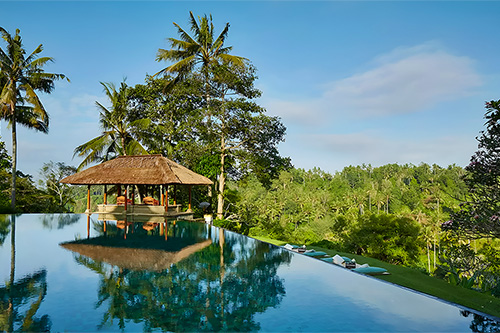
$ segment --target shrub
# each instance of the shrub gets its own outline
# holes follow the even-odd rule
[[[353,229],[346,243],[346,248],[348,251],[378,259],[394,264],[401,264],[408,265],[416,263],[421,246],[419,239],[420,225],[412,219],[388,214],[365,214],[359,218],[359,223]]]

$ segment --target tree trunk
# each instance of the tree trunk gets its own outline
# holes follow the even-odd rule
[[[436,234],[434,234],[433,245],[433,266],[435,270],[436,268]]]
[[[430,275],[431,272],[430,256],[429,243],[426,244],[427,251],[428,267],[428,271]]]
[[[17,133],[16,126],[15,109],[15,105],[11,104],[11,108],[12,116],[11,120],[12,122],[11,127],[12,125],[12,170],[11,193],[11,206],[13,213],[15,209],[16,199],[16,184],[17,162]]]
[[[222,150],[221,155],[221,165],[219,179],[218,199],[217,214],[217,218],[222,220],[223,216],[224,197],[225,179],[225,171],[224,166],[225,156],[225,152],[226,151]]]
[[[122,149],[123,155],[123,156],[127,156],[126,151],[125,144],[125,140],[123,136],[121,136]]]

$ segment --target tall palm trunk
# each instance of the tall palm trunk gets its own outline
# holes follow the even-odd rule
[[[225,172],[225,160],[226,154],[225,129],[225,109],[222,113],[221,124],[221,143],[220,141],[221,158],[220,162],[221,164],[220,168],[219,183],[218,194],[217,217],[219,219],[223,219],[224,195],[225,181],[226,177]],[[222,101],[223,105],[223,109],[225,107],[224,102],[225,104],[224,98]]]
[[[12,170],[11,193],[11,208],[14,213],[15,208],[16,198],[16,184],[17,162],[17,132],[16,127],[15,106],[15,102],[12,102],[10,108],[11,106],[11,111],[12,117],[11,121],[12,131]]]
[[[223,219],[224,194],[225,182],[225,155],[226,157],[225,149],[221,149],[221,163],[219,179],[218,197],[217,216],[218,219]],[[224,140],[222,140],[222,143],[224,143]]]
[[[122,150],[123,156],[124,156],[128,155],[126,153],[125,143],[125,139],[123,135],[121,135]]]

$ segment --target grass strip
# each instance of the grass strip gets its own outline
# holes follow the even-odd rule
[[[441,279],[427,275],[420,271],[409,267],[394,265],[375,259],[354,254],[342,252],[330,249],[314,246],[314,250],[326,252],[329,255],[333,256],[337,254],[355,259],[357,263],[362,264],[366,263],[372,266],[385,268],[391,275],[377,275],[372,277],[395,284],[460,305],[500,318],[500,299],[480,292],[453,285]],[[279,246],[284,246],[286,242],[264,237],[253,237],[259,240]]]

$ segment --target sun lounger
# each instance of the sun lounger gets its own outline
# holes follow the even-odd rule
[[[309,256],[314,257],[318,257],[328,255],[325,252],[312,250],[308,250],[303,253],[303,254]]]
[[[306,251],[306,249],[305,245],[300,246],[291,244],[287,244],[282,247],[288,250],[301,253]]]
[[[389,274],[386,269],[378,267],[373,267],[369,266],[367,267],[360,267],[352,269],[353,271],[364,274],[373,275],[385,275]]]

